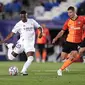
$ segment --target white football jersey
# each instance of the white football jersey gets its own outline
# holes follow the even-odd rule
[[[39,28],[41,26],[33,19],[27,19],[27,22],[22,22],[22,20],[21,20],[16,24],[12,30],[13,33],[17,33],[17,31],[20,35],[20,40],[23,39],[21,40],[25,39],[23,40],[35,39],[32,37],[35,37],[35,28]]]

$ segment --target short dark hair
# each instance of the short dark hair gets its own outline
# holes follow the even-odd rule
[[[23,10],[19,13],[21,14],[25,14],[28,13],[24,10]]]
[[[67,10],[70,10],[75,11],[75,8],[72,6],[70,6],[70,8],[69,6]]]

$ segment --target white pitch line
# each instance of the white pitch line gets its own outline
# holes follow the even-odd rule
[[[30,72],[56,72],[56,70],[33,70]]]

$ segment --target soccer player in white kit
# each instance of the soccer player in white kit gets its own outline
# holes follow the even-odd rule
[[[23,12],[22,10],[20,14],[21,20],[17,23],[16,24],[12,30],[12,32],[2,41],[0,41],[0,43],[4,43],[8,40],[15,34],[18,32],[20,35],[20,39],[18,40],[16,45],[13,50],[11,54],[11,56],[7,57],[11,60],[15,59],[13,58],[15,57],[19,54],[23,52],[24,51],[25,52],[27,56],[27,60],[23,66],[22,71],[21,69],[21,74],[24,75],[28,75],[27,72],[27,70],[33,60],[33,57],[35,50],[34,46],[35,42],[35,28],[36,28],[40,29],[40,33],[41,32],[39,37],[41,38],[42,36],[42,27],[33,19],[29,19],[28,20],[26,11],[23,10]]]

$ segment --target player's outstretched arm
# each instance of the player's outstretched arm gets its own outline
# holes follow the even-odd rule
[[[4,43],[10,39],[14,34],[12,31],[9,35],[8,33],[8,35],[5,39],[0,41],[0,44]]]
[[[62,37],[65,31],[63,30],[61,30],[53,40],[52,43],[54,43],[61,37]]]

